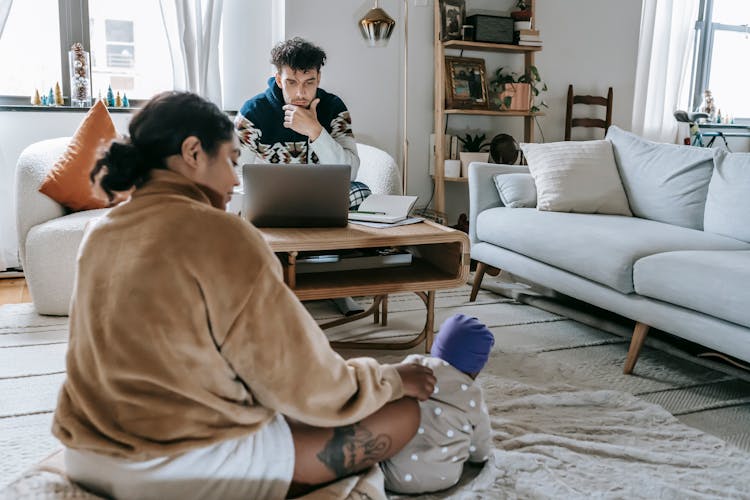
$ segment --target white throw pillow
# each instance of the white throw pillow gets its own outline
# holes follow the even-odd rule
[[[593,213],[632,216],[627,199],[616,165],[611,143],[605,139],[592,141],[570,141],[544,144],[526,143],[521,144],[530,172],[534,179],[537,192],[537,210],[562,212]]]
[[[726,236],[750,243],[750,153],[730,153],[722,151],[717,151],[715,161],[716,165],[709,184],[703,225],[704,231]]]
[[[511,173],[509,174],[498,174],[494,176],[495,183],[500,199],[504,206],[511,208],[532,208],[536,206],[536,189],[533,178],[530,174],[524,173]]]

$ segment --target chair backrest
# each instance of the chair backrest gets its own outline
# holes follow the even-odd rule
[[[373,194],[393,194],[402,195],[402,187],[401,177],[398,165],[394,159],[387,152],[375,147],[359,143],[357,143],[358,155],[360,159],[360,164],[356,180],[365,183],[370,189]]]
[[[65,215],[67,209],[38,190],[55,163],[65,151],[70,141],[70,137],[55,138],[34,143],[25,148],[17,161],[15,185],[15,209],[18,243],[22,263],[25,267],[25,245],[28,232],[34,226]]]
[[[571,140],[571,128],[576,127],[603,128],[605,134],[612,122],[613,89],[609,86],[607,97],[594,96],[588,95],[574,95],[573,90],[573,85],[568,86],[565,126],[565,141]],[[573,118],[573,108],[575,104],[581,104],[602,106],[606,108],[606,119],[594,118]]]

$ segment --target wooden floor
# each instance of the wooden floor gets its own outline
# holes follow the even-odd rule
[[[27,302],[31,302],[31,298],[24,278],[10,278],[8,279],[0,279],[0,305],[6,304]]]

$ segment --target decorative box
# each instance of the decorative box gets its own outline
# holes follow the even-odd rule
[[[496,16],[484,14],[475,14],[467,17],[466,23],[474,26],[474,40],[480,42],[484,42],[504,44],[514,44],[514,20],[510,17]]]

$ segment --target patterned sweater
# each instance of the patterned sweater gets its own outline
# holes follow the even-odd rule
[[[284,101],[282,92],[273,77],[269,79],[266,91],[246,101],[235,118],[235,127],[242,145],[255,154],[256,162],[275,163],[351,164],[351,180],[356,179],[359,162],[354,135],[352,131],[350,114],[342,100],[337,96],[319,88],[316,95],[320,100],[317,109],[317,116],[323,130],[318,138],[312,142],[304,135],[284,126]]]
[[[359,421],[404,393],[397,369],[366,357],[346,360],[332,350],[323,331],[284,282],[281,265],[259,231],[244,220],[211,206],[210,191],[169,170],[154,170],[151,180],[135,191],[131,200],[112,209],[87,231],[79,250],[77,274],[70,314],[70,341],[67,354],[67,377],[60,392],[52,432],[67,447],[137,460],[161,457],[254,433],[278,413],[315,426],[343,426]]]

